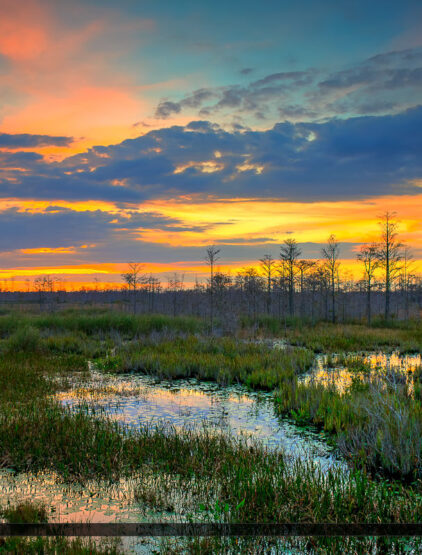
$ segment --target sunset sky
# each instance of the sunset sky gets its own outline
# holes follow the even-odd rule
[[[204,250],[211,243],[221,248],[221,269],[233,272],[271,252],[277,258],[280,243],[291,236],[298,240],[305,258],[318,258],[323,243],[332,232],[340,240],[344,268],[351,269],[358,246],[379,237],[378,217],[387,210],[397,211],[401,238],[412,248],[421,272],[422,247],[422,3],[418,0],[252,1],[118,0],[0,0],[0,286],[26,287],[27,280],[43,274],[57,275],[71,287],[94,282],[118,283],[128,261],[141,262],[165,283],[170,271],[184,273],[187,282],[204,273]]]

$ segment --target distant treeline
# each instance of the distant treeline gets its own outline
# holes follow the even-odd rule
[[[281,245],[279,259],[265,253],[257,265],[243,268],[235,277],[216,270],[216,265],[220,257],[220,249],[212,245],[206,249],[204,260],[209,269],[209,276],[205,283],[196,282],[194,286],[186,287],[183,276],[175,272],[164,286],[155,276],[145,274],[141,263],[129,262],[127,272],[122,275],[123,287],[109,290],[85,290],[70,292],[57,290],[57,283],[49,275],[34,279],[34,291],[22,292],[0,291],[0,300],[5,302],[38,304],[41,310],[52,310],[68,304],[108,305],[138,313],[159,313],[175,315],[192,315],[208,319],[212,330],[215,324],[230,329],[244,316],[254,322],[264,315],[282,320],[298,317],[314,322],[319,320],[344,321],[366,319],[370,325],[374,316],[386,320],[420,318],[422,310],[422,276],[417,274],[410,249],[398,240],[398,225],[394,214],[386,212],[380,220],[381,231],[379,242],[361,246],[356,255],[362,270],[362,278],[356,281],[341,268],[340,245],[335,236],[331,235],[322,249],[320,260],[302,259],[300,246],[293,237],[288,239]]]

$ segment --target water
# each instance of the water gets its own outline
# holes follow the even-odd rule
[[[73,389],[59,394],[58,398],[66,406],[75,408],[80,405],[88,404],[92,411],[102,414],[136,429],[139,425],[154,423],[168,425],[181,429],[188,427],[199,431],[205,425],[215,430],[256,439],[273,449],[282,449],[292,456],[308,457],[325,469],[334,464],[339,464],[332,450],[321,439],[321,435],[311,431],[302,429],[285,419],[280,418],[275,412],[271,393],[251,392],[241,385],[222,387],[214,383],[198,381],[194,379],[170,380],[157,380],[153,377],[133,374],[115,375],[92,372],[90,379],[83,383],[75,383]]]
[[[250,392],[243,386],[221,387],[213,383],[202,383],[195,380],[158,381],[152,377],[139,375],[115,375],[98,373],[92,366],[90,376],[75,375],[71,389],[55,396],[65,406],[76,409],[81,405],[98,414],[109,417],[135,429],[140,425],[153,423],[170,425],[178,429],[189,427],[199,431],[205,426],[215,430],[259,440],[272,449],[281,448],[292,457],[310,458],[325,471],[332,465],[345,467],[323,440],[323,435],[299,428],[287,420],[279,418],[275,413],[271,394]],[[50,522],[132,522],[174,520],[182,520],[186,517],[177,509],[177,492],[175,492],[175,510],[171,512],[154,512],[138,504],[135,499],[136,487],[140,477],[134,476],[112,485],[95,481],[84,485],[64,483],[56,473],[48,472],[15,474],[3,468],[0,472],[0,506],[15,505],[22,501],[40,502],[48,508]]]
[[[199,430],[205,425],[215,430],[259,440],[272,449],[282,449],[292,457],[310,458],[325,471],[331,466],[346,468],[345,464],[324,441],[324,435],[300,428],[275,413],[271,393],[251,392],[241,385],[222,387],[216,384],[189,379],[170,381],[139,375],[115,375],[99,373],[92,367],[88,379],[86,374],[75,375],[70,389],[55,396],[63,405],[75,409],[81,405],[88,406],[89,410],[109,417],[134,429],[140,425],[153,423],[170,425],[179,430],[188,427]],[[186,519],[175,504],[174,512],[161,512],[153,511],[137,503],[135,493],[140,476],[133,476],[112,485],[95,481],[84,485],[63,483],[59,476],[51,472],[15,474],[3,468],[0,472],[0,506],[14,505],[23,501],[39,502],[47,506],[50,522],[145,522]],[[333,383],[341,391],[345,391],[354,377],[364,373],[347,368],[347,357],[319,355],[311,372],[302,379],[306,382],[312,380],[325,384]],[[391,370],[397,370],[409,377],[416,370],[421,368],[421,356],[377,353],[362,353],[348,356],[366,363],[371,373],[386,374]],[[138,541],[129,551],[143,552],[142,547]],[[147,553],[152,544],[145,538]],[[277,348],[285,348],[281,343]]]
[[[90,375],[75,375],[71,389],[56,395],[63,405],[76,409],[80,404],[88,406],[89,410],[107,416],[135,429],[140,425],[148,423],[167,424],[179,429],[188,427],[199,430],[205,425],[215,430],[259,440],[272,449],[282,449],[292,457],[306,457],[319,464],[325,472],[332,465],[346,467],[324,440],[324,435],[300,428],[275,413],[271,393],[251,392],[241,385],[222,387],[214,383],[202,382],[192,379],[170,381],[139,375],[115,375],[98,373],[92,365]],[[136,503],[134,494],[138,478],[134,476],[111,486],[97,482],[81,486],[77,484],[64,484],[56,474],[47,472],[14,474],[4,469],[0,471],[0,505],[4,507],[9,502],[13,505],[26,500],[43,502],[50,511],[49,520],[68,522],[77,521],[106,522],[145,521],[174,519],[176,514],[152,512]],[[322,384],[334,383],[341,390],[345,390],[358,372],[345,368],[349,358],[321,355],[316,358],[314,368],[303,380],[315,380]],[[395,353],[391,355],[380,353],[363,353],[349,356],[362,361],[376,373],[384,373],[391,369],[397,369],[408,376],[421,367],[421,355],[415,355],[402,357]]]
[[[322,354],[317,356],[313,367],[310,372],[301,378],[304,383],[312,382],[326,386],[334,386],[340,393],[344,393],[351,385],[354,379],[369,379],[377,377],[390,381],[398,378],[407,383],[410,391],[413,387],[413,373],[422,368],[422,358],[420,354],[408,355],[401,355],[396,352],[390,354],[373,352],[369,353],[351,353],[340,355],[330,355]],[[365,371],[359,370],[359,362],[363,363],[366,367]],[[354,364],[357,370],[353,369]]]

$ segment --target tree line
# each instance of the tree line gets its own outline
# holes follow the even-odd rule
[[[267,253],[254,266],[244,267],[234,277],[218,270],[218,263],[221,259],[221,249],[213,245],[205,249],[204,262],[210,271],[206,283],[197,281],[187,288],[183,274],[172,273],[165,287],[156,276],[144,273],[144,266],[136,261],[128,263],[127,271],[122,276],[123,288],[119,290],[96,290],[73,292],[55,291],[55,280],[49,276],[39,276],[34,282],[34,291],[23,295],[39,303],[42,308],[54,309],[54,303],[70,301],[97,304],[109,303],[120,307],[124,306],[132,312],[160,312],[174,314],[192,314],[209,319],[212,331],[217,321],[226,325],[243,315],[255,322],[262,314],[280,319],[300,317],[315,321],[321,319],[333,321],[365,318],[370,326],[374,315],[388,321],[393,317],[405,318],[420,317],[422,302],[422,279],[416,273],[411,250],[399,239],[397,218],[395,212],[387,212],[379,218],[380,230],[378,242],[361,245],[355,256],[362,269],[362,278],[356,281],[341,268],[341,246],[335,235],[330,235],[323,246],[318,260],[302,258],[302,248],[292,236],[281,244],[278,259]]]

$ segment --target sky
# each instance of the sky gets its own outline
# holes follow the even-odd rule
[[[212,243],[220,248],[220,269],[234,274],[268,253],[277,258],[281,242],[293,237],[300,243],[303,257],[316,259],[331,232],[340,240],[343,267],[357,276],[359,269],[354,260],[359,247],[379,237],[379,217],[387,210],[397,211],[401,239],[410,246],[421,271],[422,245],[422,5],[419,0],[328,1],[300,0],[233,1],[141,0],[0,0],[0,288],[25,288],[37,275],[54,275],[70,288],[96,283],[104,285],[120,283],[128,261],[143,263],[145,272],[155,274],[164,284],[172,271],[184,274],[187,283],[204,276],[204,251]]]

